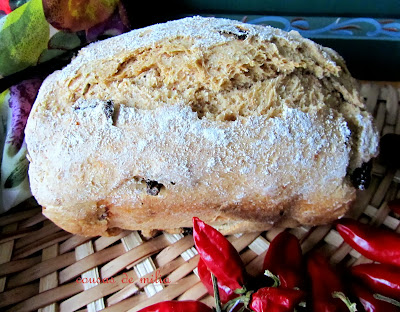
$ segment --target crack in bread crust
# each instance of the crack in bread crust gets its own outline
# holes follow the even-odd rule
[[[69,66],[49,76],[43,84],[28,122],[26,136],[31,162],[29,172],[32,191],[39,202],[46,207],[45,214],[52,220],[73,232],[85,235],[105,232],[107,228],[146,229],[165,229],[191,226],[191,218],[194,214],[229,233],[228,223],[232,228],[243,229],[237,224],[253,224],[254,230],[274,224],[311,224],[328,222],[344,214],[355,194],[346,175],[376,154],[378,138],[370,117],[360,100],[355,84],[338,53],[303,38],[296,32],[286,33],[276,29],[245,24],[231,20],[195,17],[152,26],[94,44],[82,50]],[[105,204],[109,218],[99,220],[98,203]],[[150,187],[131,177],[141,177],[143,181],[157,181],[158,188]]]

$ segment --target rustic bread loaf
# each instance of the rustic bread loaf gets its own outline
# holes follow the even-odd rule
[[[114,232],[116,228],[142,230],[190,227],[192,217],[197,216],[225,233],[264,230],[275,224],[283,226],[314,225],[329,222],[344,215],[356,195],[348,175],[377,153],[378,136],[342,58],[335,51],[320,46],[292,31],[288,33],[271,27],[256,26],[226,19],[193,17],[150,26],[88,46],[65,68],[50,75],[42,85],[27,124],[26,133],[30,164],[29,173],[31,188],[45,215],[67,231],[83,235],[106,235]]]

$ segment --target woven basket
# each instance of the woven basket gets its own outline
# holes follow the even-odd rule
[[[31,199],[0,217],[0,310],[11,311],[100,311],[135,311],[156,302],[175,299],[182,300],[192,299],[201,301],[213,307],[214,302],[196,275],[196,269],[198,258],[191,235],[162,233],[150,239],[145,239],[136,231],[125,231],[114,237],[82,237],[65,232],[43,216],[41,209]],[[350,213],[350,217],[378,226],[383,226],[400,233],[399,216],[392,213],[387,206],[388,201],[400,196],[399,186],[400,173],[374,163],[372,180],[368,189],[358,193],[357,199]],[[382,135],[388,133],[400,133],[400,111],[399,107],[400,83],[377,83],[361,81],[361,93],[365,100],[368,110],[374,114],[377,126]],[[329,225],[314,227],[300,227],[289,230],[300,239],[304,253],[314,248],[322,249],[330,258],[333,263],[342,263],[348,266],[370,261],[344,243],[339,234]],[[283,228],[274,228],[269,231],[228,236],[228,238],[240,253],[249,273],[254,275],[260,273],[264,257],[270,242]],[[101,283],[89,283],[89,278],[96,280],[101,279]],[[165,283],[159,282],[160,276]]]

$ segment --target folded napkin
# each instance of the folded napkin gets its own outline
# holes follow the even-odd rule
[[[58,58],[63,59],[71,57],[76,50],[93,41],[120,34],[129,30],[129,23],[124,9],[119,0],[104,1],[100,0],[83,1],[73,0],[22,0],[16,1],[0,0],[0,82],[15,74],[51,60],[57,62]],[[29,162],[26,156],[26,145],[24,139],[24,131],[26,122],[38,91],[46,73],[36,73],[34,77],[25,78],[14,85],[0,93],[0,115],[2,124],[0,128],[0,157],[1,162],[0,189],[0,213],[6,211],[22,202],[31,196],[27,171]]]

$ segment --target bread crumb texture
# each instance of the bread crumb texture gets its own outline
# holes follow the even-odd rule
[[[116,227],[135,230],[166,229],[191,226],[191,217],[196,215],[226,233],[265,229],[273,225],[322,224],[344,215],[356,193],[347,176],[377,153],[378,136],[360,98],[354,81],[340,56],[332,50],[320,46],[292,31],[288,33],[269,27],[251,25],[225,19],[194,17],[154,25],[89,45],[65,68],[50,75],[43,84],[27,124],[26,135],[30,161],[29,173],[32,192],[49,218],[67,230],[84,235],[105,235],[109,229]]]

